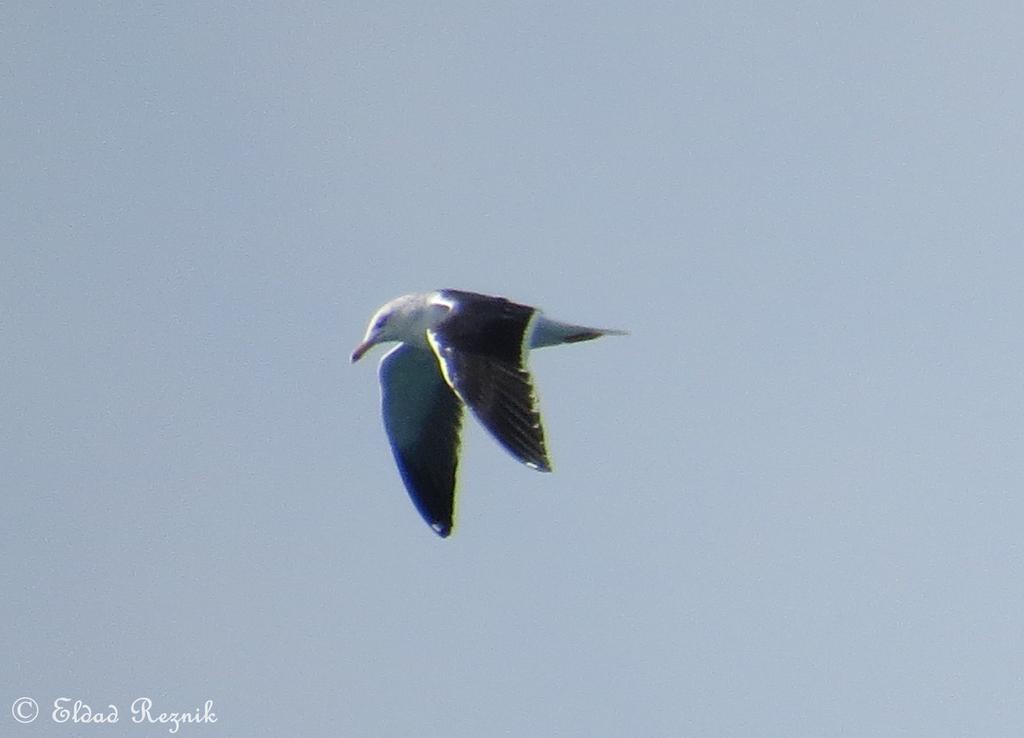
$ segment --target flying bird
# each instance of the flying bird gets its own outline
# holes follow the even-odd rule
[[[467,405],[480,422],[513,457],[537,471],[551,471],[535,390],[526,363],[528,349],[589,340],[625,331],[587,327],[551,320],[535,307],[514,303],[504,298],[446,289],[402,296],[385,304],[372,317],[364,338],[351,354],[353,364],[378,343],[399,342],[382,358],[379,368],[383,421],[401,477],[418,512],[437,534],[446,538],[452,531],[463,405]]]

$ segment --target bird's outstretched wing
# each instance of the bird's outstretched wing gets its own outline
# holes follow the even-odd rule
[[[387,354],[381,362],[379,372],[384,423],[396,462],[410,497],[423,518],[441,537],[448,537],[454,523],[455,492],[462,413],[459,400],[443,377],[435,355],[424,349],[402,344]]]
[[[540,471],[551,471],[535,390],[526,366],[527,338],[537,310],[504,299],[451,290],[440,293],[450,300],[452,307],[447,317],[427,334],[448,383],[501,445],[520,461]]]

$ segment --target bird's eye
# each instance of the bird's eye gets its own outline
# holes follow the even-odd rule
[[[375,323],[373,329],[375,331],[379,331],[387,324],[389,317],[388,315],[384,315],[379,318]]]

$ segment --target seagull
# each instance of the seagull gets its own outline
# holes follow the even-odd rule
[[[528,349],[590,340],[626,331],[586,327],[552,320],[535,307],[519,304],[504,298],[450,289],[401,296],[383,305],[372,317],[362,342],[354,349],[351,359],[354,364],[378,343],[400,342],[380,360],[379,375],[383,421],[400,474],[417,511],[438,535],[445,538],[452,532],[463,404],[469,409],[507,452],[530,468],[544,472],[551,471],[536,395],[526,363]]]

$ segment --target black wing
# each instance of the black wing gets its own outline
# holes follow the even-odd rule
[[[525,364],[526,340],[536,309],[503,299],[446,289],[442,294],[455,305],[448,316],[428,335],[449,383],[482,423],[506,450],[525,464],[542,471],[551,471],[535,392]]]
[[[436,357],[431,352],[402,344],[385,356],[380,365],[379,374],[382,396],[382,411],[384,423],[398,468],[411,499],[424,520],[442,537],[448,537],[453,526],[456,478],[460,440],[461,409],[459,400],[442,376]]]

